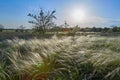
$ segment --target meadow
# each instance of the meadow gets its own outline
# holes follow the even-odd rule
[[[120,80],[120,14],[120,0],[0,0],[0,58],[0,80]]]
[[[43,39],[33,38],[27,40],[18,38],[11,39],[7,39],[3,41],[0,42],[0,80],[119,80],[120,78],[120,37],[109,37],[96,35],[76,36],[78,35],[74,36],[61,36],[63,37],[54,36],[48,39],[46,38]]]

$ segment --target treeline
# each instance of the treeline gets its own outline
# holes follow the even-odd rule
[[[0,32],[27,32],[33,30],[31,29],[0,29]]]
[[[105,28],[100,27],[96,27],[88,28],[90,27],[82,28],[78,27],[77,30],[77,31],[82,32],[120,32],[120,26],[118,27],[119,26],[116,26],[112,27],[103,27]],[[59,27],[55,27],[53,28],[49,31],[54,31],[52,32],[57,31],[61,31],[59,32],[64,31],[71,31],[75,28],[77,27],[69,28],[63,28]]]
[[[120,27],[116,26],[112,27],[108,27],[100,28],[102,27],[97,28],[99,27],[87,28],[80,28],[80,31],[83,32],[120,32]]]
[[[77,27],[70,28],[56,27],[50,28],[52,29],[48,29],[45,31],[50,32],[67,32],[71,31],[76,28],[78,32],[120,32],[120,26],[118,27],[119,26],[116,26],[112,27],[103,27],[105,28],[100,27],[96,27],[88,28],[90,27],[82,28],[79,27],[75,28]],[[25,32],[32,31],[32,29],[0,29],[0,32],[9,31],[10,32],[14,32],[12,31],[17,32]]]

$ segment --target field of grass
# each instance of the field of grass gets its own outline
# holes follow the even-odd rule
[[[120,37],[110,37],[92,36],[86,35],[88,36],[73,36],[75,37],[70,36],[66,36],[59,38],[55,36],[49,39],[35,39],[37,38],[27,40],[21,39],[16,38],[12,40],[5,40],[1,42],[0,43],[0,80],[120,80]]]

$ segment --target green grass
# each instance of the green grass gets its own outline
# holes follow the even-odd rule
[[[120,41],[120,37],[110,37],[84,36],[64,37],[58,38],[55,36],[51,37],[53,38],[47,39],[35,39],[37,38],[27,40],[21,39],[6,40],[6,41],[0,43],[0,80],[119,80],[120,78]]]

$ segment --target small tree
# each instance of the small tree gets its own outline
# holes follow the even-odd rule
[[[32,17],[34,20],[35,21],[31,20],[33,21],[29,21],[29,23],[34,24],[34,28],[35,32],[39,32],[40,33],[45,34],[46,30],[53,24],[53,19],[56,19],[55,15],[54,15],[56,11],[54,9],[52,12],[48,11],[48,12],[43,11],[43,9],[41,9],[39,15],[38,16],[36,15],[30,14],[29,12],[28,16]]]
[[[69,32],[71,30],[67,27],[69,27],[68,22],[67,24],[66,20],[63,26],[64,28],[64,32]]]

